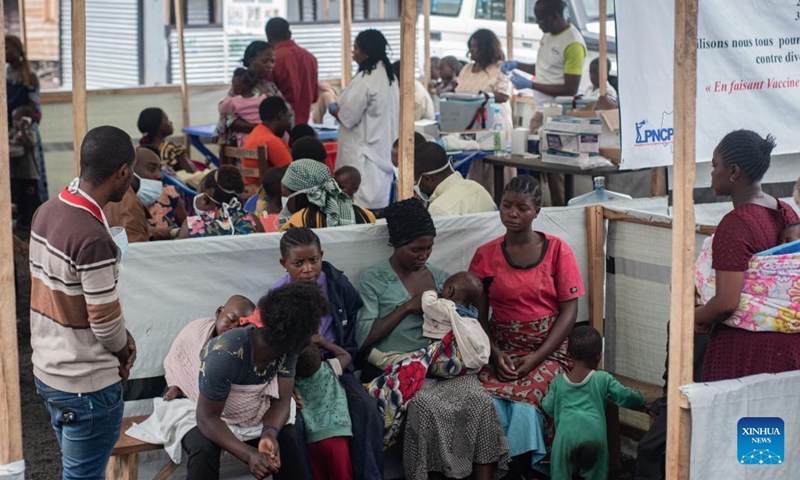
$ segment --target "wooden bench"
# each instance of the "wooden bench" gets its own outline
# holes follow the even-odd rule
[[[134,424],[143,423],[150,415],[143,415],[123,418],[120,437],[114,448],[106,470],[106,478],[117,480],[138,480],[138,453],[161,450],[163,445],[150,444],[128,436],[125,432]],[[155,475],[154,480],[166,480],[180,466],[170,461]]]

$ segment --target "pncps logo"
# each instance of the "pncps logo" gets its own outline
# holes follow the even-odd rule
[[[650,122],[646,119],[635,123],[636,134],[635,147],[652,146],[672,146],[674,134],[673,121],[673,112],[662,112],[660,123]]]
[[[738,463],[745,465],[780,465],[785,461],[784,452],[784,423],[781,418],[773,417],[745,417],[740,419],[737,425],[738,445]]]

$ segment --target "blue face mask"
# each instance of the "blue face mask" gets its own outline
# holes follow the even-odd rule
[[[144,205],[148,207],[155,203],[161,195],[163,186],[162,183],[156,180],[148,179],[144,179],[136,175],[140,182],[139,188],[137,192],[137,196]]]

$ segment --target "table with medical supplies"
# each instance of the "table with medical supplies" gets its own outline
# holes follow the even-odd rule
[[[500,206],[504,184],[503,168],[510,167],[525,170],[535,173],[557,173],[565,175],[564,187],[565,193],[565,201],[569,201],[574,195],[574,175],[581,175],[593,177],[598,176],[605,176],[619,172],[619,166],[582,169],[580,167],[561,164],[542,162],[540,155],[526,154],[524,155],[490,155],[483,157],[483,163],[493,166],[493,174],[495,201]]]

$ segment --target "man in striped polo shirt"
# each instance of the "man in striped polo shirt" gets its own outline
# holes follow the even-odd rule
[[[39,394],[44,400],[62,451],[62,478],[104,479],[106,465],[120,432],[123,409],[121,381],[126,380],[135,358],[135,343],[126,328],[117,292],[118,266],[122,253],[115,240],[124,245],[124,233],[113,240],[102,209],[108,202],[119,202],[131,184],[136,153],[131,139],[123,130],[105,125],[88,132],[81,146],[80,157],[81,177],[37,210],[32,225],[30,248],[31,288],[31,337],[35,383]]]

